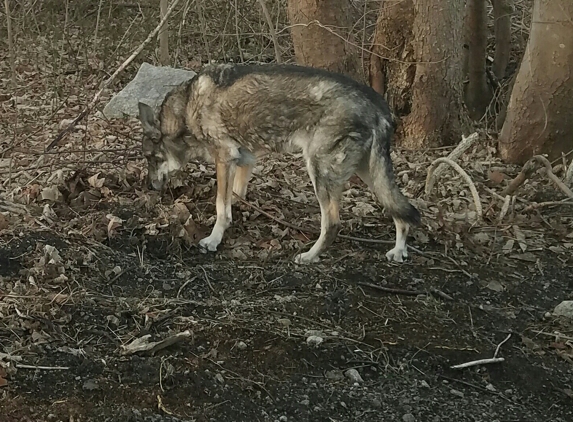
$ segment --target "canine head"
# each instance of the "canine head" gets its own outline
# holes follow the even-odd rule
[[[139,110],[139,116],[143,129],[142,150],[148,164],[148,185],[155,190],[163,190],[172,172],[179,170],[189,161],[189,150],[186,140],[190,136],[186,131],[183,114],[185,109],[166,101],[157,115],[150,106],[141,102],[138,104]]]

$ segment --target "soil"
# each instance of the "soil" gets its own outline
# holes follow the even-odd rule
[[[21,232],[17,237],[0,236],[0,291],[4,313],[0,319],[0,348],[22,359],[13,363],[1,392],[2,421],[470,421],[572,421],[573,412],[573,372],[571,338],[547,335],[556,331],[567,334],[562,323],[546,314],[573,292],[573,259],[558,257],[547,249],[536,253],[536,262],[522,261],[491,252],[488,262],[478,254],[450,254],[451,260],[431,245],[402,264],[388,263],[384,257],[387,247],[339,240],[319,264],[298,267],[288,252],[269,257],[266,261],[231,259],[227,253],[239,229],[234,229],[217,254],[201,254],[197,248],[172,244],[172,240],[124,230],[100,243],[88,238],[49,231]],[[37,276],[36,293],[14,294],[28,280],[45,244],[56,247],[65,265],[69,280]],[[193,336],[154,352],[123,354],[123,346],[147,334],[155,342],[189,329]],[[505,361],[453,370],[451,365],[493,357],[497,346],[511,334],[496,354]],[[401,290],[395,293],[380,291],[370,285]],[[354,369],[361,379],[352,379],[347,370]],[[384,225],[390,236],[392,226]]]

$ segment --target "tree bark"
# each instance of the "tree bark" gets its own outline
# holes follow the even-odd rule
[[[288,13],[290,22],[293,26],[291,30],[295,53],[296,61],[300,64],[326,69],[332,71],[346,74],[360,81],[363,81],[363,73],[356,47],[345,41],[350,38],[351,18],[352,10],[348,0],[288,0]]]
[[[412,40],[412,33],[414,17],[414,5],[412,0],[386,0],[381,2],[371,51],[369,75],[371,87],[386,97],[393,112],[399,115],[408,114],[411,110],[411,103],[410,90],[415,76],[414,54]]]
[[[468,109],[469,115],[473,120],[478,121],[484,116],[492,97],[492,92],[487,82],[486,69],[487,25],[486,0],[469,0],[468,5],[466,9],[469,34],[468,46],[469,46],[467,67],[468,77],[468,83],[465,87],[465,102]]]
[[[536,154],[548,154],[550,160],[559,157],[562,153],[573,149],[573,108],[571,104],[573,93],[573,2],[569,0],[535,0],[534,5],[530,35],[527,46],[512,92],[507,111],[507,116],[499,136],[499,148],[501,156],[508,163],[523,163]]]
[[[493,6],[495,41],[495,52],[493,65],[492,67],[493,73],[498,80],[503,79],[506,75],[506,69],[509,61],[511,44],[511,23],[510,16],[512,12],[512,0],[492,0]]]
[[[461,136],[463,118],[462,107],[462,50],[459,45],[462,38],[462,31],[464,12],[464,5],[462,1],[440,0],[414,0],[415,14],[413,25],[413,46],[416,63],[415,72],[411,93],[411,112],[403,118],[399,135],[401,145],[408,149],[418,149],[426,147],[434,147],[458,142]]]

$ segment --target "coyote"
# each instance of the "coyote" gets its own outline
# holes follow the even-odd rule
[[[394,131],[394,124],[390,110],[384,99],[374,90],[343,75],[314,68],[295,65],[242,65],[221,64],[206,66],[197,76],[169,91],[158,111],[139,101],[139,116],[143,131],[142,149],[148,164],[148,180],[154,190],[163,190],[172,171],[182,169],[190,159],[203,158],[215,163],[217,184],[216,207],[216,222],[210,235],[198,243],[202,251],[215,252],[232,220],[231,207],[234,193],[244,199],[247,191],[247,185],[256,159],[269,152],[290,152],[301,151],[321,209],[321,231],[318,239],[309,251],[296,255],[295,262],[300,264],[317,262],[320,256],[335,240],[340,227],[339,204],[344,185],[353,174],[357,174],[373,192],[394,220],[396,232],[395,247],[386,253],[387,259],[402,262],[407,255],[406,239],[410,227],[420,224],[420,213],[401,192],[395,181],[390,154],[390,141]]]

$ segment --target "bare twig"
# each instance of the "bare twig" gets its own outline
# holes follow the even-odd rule
[[[471,147],[478,138],[478,133],[474,132],[466,138],[462,136],[462,140],[454,150],[450,152],[447,158],[452,161],[456,161],[465,151]],[[434,171],[434,178],[426,182],[426,194],[429,194],[432,190],[436,179],[440,177],[443,172],[447,167],[446,163],[441,163]]]
[[[372,283],[364,282],[359,282],[356,284],[363,286],[371,288],[380,291],[393,294],[411,296],[428,295],[428,292],[423,291],[409,290],[400,289],[381,286]],[[429,293],[440,298],[447,300],[453,301],[454,299],[449,295],[437,289],[433,288],[429,292]]]
[[[18,362],[15,366],[20,369],[24,369],[43,370],[67,370],[71,369],[69,367],[51,366],[38,366],[34,365],[20,364]]]
[[[276,32],[275,27],[272,21],[272,18],[267,8],[265,0],[258,0],[263,12],[264,17],[269,28],[269,31],[273,42],[275,53],[275,59],[277,63],[281,63],[282,61],[280,49]]]
[[[125,60],[119,67],[103,84],[99,91],[95,95],[92,100],[84,110],[63,130],[53,139],[45,150],[49,150],[56,146],[77,124],[81,120],[86,117],[96,104],[104,91],[115,79],[137,56],[151,41],[155,37],[169,17],[180,0],[174,0],[172,4],[167,11],[157,26],[147,37],[142,44],[139,45],[128,59]]]
[[[561,201],[550,201],[538,203],[534,203],[526,207],[523,211],[524,213],[539,209],[540,208],[552,206],[566,205],[573,206],[573,202],[569,199],[565,199]]]
[[[502,193],[502,195],[510,195],[520,187],[531,175],[535,169],[535,161],[541,164],[545,167],[544,170],[546,174],[559,188],[562,192],[570,198],[573,198],[573,191],[570,189],[553,173],[551,164],[547,158],[541,155],[536,155],[525,163],[521,171],[510,183],[506,189]]]
[[[475,203],[477,219],[481,220],[483,215],[483,211],[479,195],[475,186],[469,175],[456,163],[452,161],[448,158],[440,157],[433,162],[429,168],[426,180],[426,192],[427,196],[430,192],[427,188],[429,185],[433,185],[432,178],[433,180],[433,173],[436,168],[439,164],[444,163],[448,164],[461,175],[468,185]]]
[[[462,369],[466,368],[485,364],[498,363],[502,362],[506,359],[502,358],[498,358],[497,356],[499,352],[501,346],[509,340],[511,336],[511,332],[502,342],[497,345],[493,358],[476,360],[461,364],[451,366],[452,369]]]
[[[7,23],[7,29],[8,45],[10,57],[11,75],[11,79],[13,88],[17,88],[16,69],[16,57],[14,43],[14,39],[12,29],[12,21],[10,13],[10,9],[9,0],[4,1],[5,6],[5,10]]]
[[[449,368],[454,369],[462,369],[470,367],[477,366],[485,364],[498,363],[502,362],[506,359],[502,358],[487,358],[489,359],[484,359],[472,361],[463,364],[455,365],[454,365]]]

